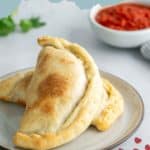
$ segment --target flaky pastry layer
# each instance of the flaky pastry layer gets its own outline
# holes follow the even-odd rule
[[[123,98],[119,91],[106,79],[103,79],[104,87],[107,93],[108,97],[107,96],[106,106],[104,108],[96,117],[92,122],[92,125],[96,127],[97,129],[101,131],[105,131],[109,129],[112,125],[122,114],[124,110],[124,103]]]

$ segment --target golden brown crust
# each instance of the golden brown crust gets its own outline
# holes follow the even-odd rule
[[[63,95],[69,86],[68,86],[69,84],[67,78],[59,74],[55,73],[53,74],[51,74],[45,79],[40,83],[38,90],[39,97],[45,97],[50,96],[52,97],[63,96]]]
[[[39,39],[39,43],[43,46],[47,46],[46,47],[50,45],[56,49],[60,49],[60,51],[66,51],[66,50],[70,52],[74,55],[80,60],[82,61],[85,71],[87,79],[87,84],[86,89],[82,97],[72,112],[66,120],[64,124],[60,129],[55,132],[41,133],[41,134],[34,132],[35,133],[31,132],[28,133],[20,131],[17,132],[14,138],[14,142],[16,146],[32,149],[37,149],[41,150],[53,148],[68,142],[72,140],[78,136],[84,131],[86,130],[92,121],[92,120],[99,110],[102,101],[101,98],[103,94],[103,88],[98,69],[93,60],[84,49],[79,46],[79,45],[71,43],[65,40],[57,38],[45,37],[43,37]],[[52,82],[56,81],[56,84],[59,79],[59,83],[55,85],[57,86],[53,89],[55,87],[52,87],[52,93],[49,95],[53,95],[61,97],[62,94],[63,96],[63,91],[66,87],[67,89],[68,84],[67,80],[62,77],[55,77],[57,78],[52,77],[54,78]],[[55,113],[55,109],[51,111],[52,108],[50,102],[48,106],[45,106],[45,103],[40,103],[38,108],[36,109],[34,108],[29,111],[39,112],[42,107],[42,112],[46,113],[50,111],[50,113]],[[47,84],[46,81],[42,81],[42,86]],[[42,51],[38,59],[40,61],[41,58],[43,54],[42,55]],[[50,78],[50,83],[48,80],[48,85],[51,84],[51,76]],[[24,120],[29,121],[30,117],[28,117]],[[66,62],[69,63],[64,59],[62,63]],[[58,86],[60,86],[60,89],[57,89]],[[42,88],[39,89],[41,90],[42,89],[43,94],[44,93]],[[47,89],[51,86],[47,86],[49,87],[45,89]],[[28,115],[28,112],[25,114]],[[33,115],[32,118],[30,119],[33,119]],[[55,118],[53,115],[52,116]]]
[[[43,101],[41,105],[40,104],[41,111],[47,114],[51,114],[55,112],[54,107],[50,104],[52,103],[47,103],[47,101]]]
[[[94,125],[97,129],[101,131],[105,131],[109,129],[116,120],[120,117],[124,110],[124,105],[123,98],[120,93],[108,80],[104,79],[103,78],[104,86],[104,87],[107,92],[108,96],[108,100],[107,104],[103,110],[103,111],[99,113],[95,119],[93,120],[92,125]]]
[[[98,112],[102,110],[104,103],[105,99],[103,99],[103,86],[100,78],[98,69],[93,60],[83,48],[76,44],[71,43],[65,40],[57,38],[45,37],[39,38],[38,42],[45,47],[40,53],[35,71],[22,80],[22,82],[15,89],[24,89],[21,95],[15,97],[16,100],[23,97],[22,101],[27,103],[26,111],[24,115],[23,121],[21,123],[21,128],[14,137],[14,141],[15,145],[24,148],[41,150],[53,148],[68,142],[72,140],[78,136],[87,129]],[[85,71],[87,79],[87,84],[86,89],[80,100],[74,108],[72,112],[67,116],[66,120],[61,127],[56,130],[51,131],[51,128],[49,131],[49,125],[47,126],[48,122],[42,124],[43,120],[44,119],[48,120],[49,115],[53,121],[57,120],[58,116],[58,109],[62,108],[62,106],[66,105],[68,101],[64,103],[61,102],[67,98],[68,99],[66,95],[73,84],[71,74],[67,72],[69,79],[64,75],[56,72],[51,74],[47,74],[48,67],[52,69],[53,65],[49,67],[49,62],[54,56],[58,48],[60,52],[63,51],[68,51],[75,55],[78,59],[82,61]],[[66,55],[65,57],[59,58],[60,64],[67,65],[70,67],[75,65],[75,62],[70,59],[66,59]],[[105,115],[104,110],[98,118],[99,119],[95,119],[96,125],[101,124],[100,119],[106,117],[106,121],[108,115]],[[107,94],[111,97],[112,94],[110,85],[105,87],[109,93]],[[28,97],[24,96],[25,95],[27,88],[29,93]],[[30,98],[35,99],[35,102],[29,101]],[[105,128],[111,124],[106,122]],[[38,74],[40,74],[43,79],[39,78]],[[60,102],[61,106],[61,107],[57,108],[57,107]],[[35,88],[37,83],[38,88],[33,89]],[[36,123],[37,119],[40,122]],[[101,125],[99,129],[103,130],[102,129]],[[59,97],[63,97],[60,100]],[[34,86],[29,86],[31,84]],[[25,102],[24,97],[26,100]],[[41,126],[38,125],[41,124]]]
[[[40,58],[40,54],[38,59],[39,61],[37,63],[37,68],[39,68],[38,72],[39,70],[39,73],[42,72],[44,73],[46,70],[47,65],[46,64],[47,62],[50,58],[51,57],[50,54],[43,54],[42,56],[42,53]]]
[[[63,58],[59,60],[62,62],[60,63],[69,64],[73,64],[74,62],[70,60]]]
[[[108,130],[111,126],[116,120],[123,112],[123,99],[119,92],[108,80],[104,79],[103,78],[104,86],[104,87],[107,92],[108,98],[107,105],[99,115],[93,120],[92,125],[96,127],[98,130],[103,131]],[[41,104],[41,110],[46,113],[53,112],[54,112],[54,108],[45,101]],[[31,79],[32,75],[32,73],[25,72],[25,77],[22,81],[25,81],[23,82],[22,82],[22,86],[25,87],[27,86]],[[9,77],[7,81],[5,80],[6,82],[6,84],[9,88],[8,82],[14,82],[10,80],[14,80],[17,76],[18,79],[18,74],[13,77]],[[26,105],[24,100],[20,99],[19,99],[14,103],[17,103],[24,106]],[[8,101],[9,99],[10,98],[6,96],[4,97],[0,97],[1,101],[2,100]],[[39,105],[39,103],[32,106],[34,107],[38,105]],[[107,118],[111,118],[111,120],[107,120]],[[29,77],[28,75],[30,73]],[[23,73],[18,73],[21,74]],[[4,82],[3,83],[4,85]]]
[[[23,71],[18,73],[17,73],[14,75],[8,75],[5,79],[1,79],[0,82],[0,100],[8,101],[12,102],[25,103],[24,100],[24,95],[18,95],[18,94],[21,90],[23,93],[29,83],[32,75],[32,71],[25,72]],[[18,90],[19,88],[19,92]]]
[[[0,81],[0,99],[6,101],[11,101],[8,99],[10,99],[9,95],[11,91],[14,87],[17,82],[22,78],[22,74],[18,74],[20,73],[16,74],[15,76],[11,76],[7,78]]]

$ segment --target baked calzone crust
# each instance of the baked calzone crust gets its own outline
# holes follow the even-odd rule
[[[43,47],[38,57],[37,63],[34,71],[29,72],[25,74],[19,74],[6,80],[2,80],[0,84],[0,98],[8,101],[19,102],[26,105],[26,109],[21,121],[20,128],[14,137],[14,141],[15,145],[21,147],[31,149],[41,149],[41,150],[53,148],[62,144],[66,143],[70,141],[78,136],[88,128],[92,121],[95,117],[104,107],[105,103],[103,83],[100,77],[98,69],[95,63],[89,54],[83,48],[78,45],[59,38],[53,38],[45,36],[38,39],[39,44]],[[3,90],[7,81],[9,86],[5,92]],[[19,93],[18,89],[21,89]]]
[[[70,141],[80,134],[91,124],[101,131],[104,131],[110,128],[115,121],[123,112],[123,99],[119,92],[112,86],[110,82],[105,79],[101,80],[97,67],[92,59],[83,48],[78,45],[59,38],[53,38],[45,36],[38,39],[39,44],[43,47],[39,55],[35,69],[25,72],[21,72],[0,81],[0,99],[17,103],[23,104],[26,108],[19,130],[14,137],[14,142],[16,146],[32,149],[47,149],[55,147]]]
[[[105,131],[109,129],[112,125],[122,114],[124,110],[124,103],[122,95],[120,93],[108,80],[104,79],[103,78],[103,82],[105,90],[107,93],[107,97],[105,97],[105,106],[101,112],[97,115],[96,116],[94,120],[92,121],[92,125],[94,125],[97,129],[101,131]]]
[[[98,113],[95,117],[92,122],[92,125],[96,127],[97,129],[101,131],[105,131],[109,129],[116,120],[120,117],[124,110],[124,105],[123,98],[120,93],[108,80],[104,79],[103,80],[103,86],[105,91],[104,92],[103,98],[102,102],[103,104]],[[0,82],[0,98],[1,100],[10,101],[21,104],[25,106],[26,105],[25,96],[25,92],[33,74],[33,68],[32,71],[22,72],[18,73],[15,75],[5,79]]]

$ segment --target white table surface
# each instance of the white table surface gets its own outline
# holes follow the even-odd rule
[[[122,49],[110,47],[97,40],[94,35],[90,27],[88,19],[88,10],[80,10],[74,3],[65,1],[55,4],[50,3],[46,0],[30,0],[30,1],[22,3],[18,11],[18,15],[16,16],[16,20],[23,17],[28,17],[34,15],[38,15],[42,16],[42,19],[46,21],[47,25],[44,27],[30,31],[30,32],[23,34],[18,31],[12,34],[7,37],[0,38],[0,76],[13,71],[24,68],[34,66],[40,48],[37,44],[36,39],[39,36],[44,34],[54,36],[59,36],[80,44],[86,48],[89,53],[93,56],[99,68],[106,71],[114,74],[126,80],[136,88],[143,98],[145,105],[145,116],[143,122],[137,132],[130,138],[126,142],[119,146],[127,150],[133,149],[135,147],[134,138],[135,136],[141,137],[143,141],[142,144],[135,146],[140,149],[144,149],[144,145],[150,143],[150,133],[149,129],[150,123],[150,61],[145,60],[141,55],[139,49]]]

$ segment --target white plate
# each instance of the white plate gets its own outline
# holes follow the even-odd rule
[[[129,84],[123,80],[111,74],[105,72],[101,72],[102,76],[109,80],[116,88],[120,91],[124,98],[125,108],[124,114],[120,117],[108,131],[104,132],[99,132],[94,128],[91,127],[84,133],[79,137],[73,141],[69,143],[57,148],[57,150],[79,150],[84,149],[88,150],[103,149],[110,149],[120,144],[129,138],[132,133],[138,128],[143,118],[144,114],[144,105],[141,97],[135,89]],[[13,145],[11,141],[14,134],[18,127],[20,118],[21,117],[24,110],[22,107],[14,104],[9,103],[0,102],[0,120],[1,118],[0,125],[0,145],[4,147],[12,150],[16,150],[13,146]],[[15,73],[11,73],[7,76],[13,75]]]

